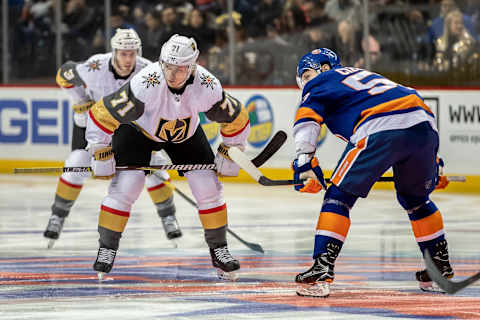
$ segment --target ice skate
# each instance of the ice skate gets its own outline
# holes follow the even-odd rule
[[[235,281],[239,277],[234,271],[238,270],[240,267],[238,260],[234,259],[228,250],[228,248],[226,245],[221,247],[215,248],[210,248],[210,253],[212,260],[212,264],[217,270],[217,274],[218,278],[222,280]]]
[[[330,264],[327,260],[327,254],[322,254],[319,258],[315,259],[312,267],[306,271],[297,275],[295,279],[296,282],[304,285],[298,288],[296,292],[298,296],[323,297],[328,297],[330,293],[330,283],[334,280],[333,264]]]
[[[176,239],[182,236],[182,233],[176,218],[174,215],[169,215],[161,218],[164,230],[167,237],[167,239],[171,240]]]
[[[102,247],[100,247],[98,251],[97,258],[93,266],[93,269],[98,272],[97,273],[99,281],[102,281],[105,273],[109,273],[111,271],[117,251],[115,250]]]
[[[60,217],[54,214],[52,214],[49,219],[47,227],[45,231],[44,232],[44,237],[50,240],[48,242],[47,248],[50,249],[52,248],[56,240],[58,239],[63,228],[64,223],[65,219],[64,217]]]
[[[327,253],[321,254],[318,258],[314,259],[314,262],[311,268],[304,272],[299,274],[295,277],[295,281],[304,285],[296,290],[298,296],[323,297],[328,297],[330,293],[330,284],[334,279],[334,264],[340,250],[339,246],[330,242],[327,246]]]
[[[326,298],[329,296],[330,292],[330,282],[322,281],[313,284],[300,287],[296,290],[297,296],[312,297],[317,297]]]
[[[449,262],[449,257],[447,244],[446,240],[442,240],[436,244],[435,249],[435,253],[432,258],[436,266],[441,272],[443,277],[448,278],[453,278],[454,273]],[[436,285],[432,280],[428,274],[427,269],[420,271],[416,272],[415,278],[419,282],[419,286],[422,291],[429,292],[446,293]]]

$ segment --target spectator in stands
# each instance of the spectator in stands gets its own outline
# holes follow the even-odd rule
[[[161,18],[162,24],[161,28],[162,30],[161,35],[159,39],[161,44],[165,43],[172,35],[177,34],[183,34],[183,27],[180,22],[177,12],[176,8],[172,6],[165,6],[161,11]]]
[[[303,2],[301,6],[306,18],[306,23],[310,26],[315,26],[322,25],[332,20],[325,11],[323,1],[313,0],[308,0]]]
[[[280,0],[261,0],[256,10],[256,15],[253,19],[251,24],[245,26],[248,37],[266,37],[267,33],[266,29],[267,25],[273,25],[276,19],[280,17],[282,13],[282,5]]]
[[[229,83],[228,62],[226,58],[228,55],[228,37],[226,33],[225,29],[217,29],[215,32],[215,40],[214,44],[208,51],[207,59],[206,64],[207,68],[219,79],[221,83],[225,84]]]
[[[111,23],[110,37],[114,35],[117,28],[126,29],[133,29],[137,30],[135,26],[125,21],[125,17],[123,15],[122,11],[117,7],[112,7],[112,12],[110,17]],[[100,25],[95,34],[93,40],[91,50],[91,54],[104,52],[106,51],[105,40],[105,35],[104,26]]]
[[[283,12],[279,20],[279,25],[278,29],[281,34],[287,34],[287,36],[296,36],[300,33],[303,32],[307,24],[306,21],[305,15],[302,9],[298,5],[294,4],[284,8]]]
[[[146,29],[143,35],[143,56],[148,59],[153,61],[157,60],[160,52],[161,46],[163,42],[161,42],[162,33],[161,20],[161,13],[153,8],[147,13],[145,17],[145,21]]]
[[[434,19],[430,28],[430,39],[433,43],[442,36],[444,29],[444,20],[447,14],[451,12],[459,9],[455,0],[442,0],[440,7],[440,15]],[[476,39],[478,39],[478,35],[475,29],[475,27],[471,16],[466,15],[462,13],[463,24],[470,34]]]
[[[87,57],[89,53],[89,47],[98,25],[94,8],[87,6],[86,0],[69,0],[66,5],[63,21],[67,29],[64,35],[65,46],[64,47],[65,60],[81,61]]]
[[[55,34],[53,28],[53,16],[54,2],[50,0],[39,0],[35,1],[29,1],[25,3],[21,11],[21,15],[15,27],[15,36],[12,38],[15,58],[11,60],[14,64],[13,69],[19,77],[32,77],[32,75],[44,75],[51,74],[51,71],[54,66],[55,59],[52,59],[52,51],[51,49],[54,45]]]
[[[360,0],[328,0],[325,6],[325,12],[327,16],[338,23],[342,21],[348,21],[354,29],[358,29],[361,23],[362,19],[362,9]],[[339,54],[343,57],[341,53]]]
[[[209,26],[207,22],[207,18],[205,13],[197,9],[193,9],[190,13],[187,20],[188,22],[184,29],[182,34],[189,37],[193,37],[196,41],[200,51],[200,64],[204,58],[210,48],[214,45],[215,39],[215,31],[211,28]]]
[[[447,14],[445,18],[444,29],[441,37],[436,40],[435,45],[436,53],[435,51],[434,66],[437,71],[453,71],[457,73],[472,73],[478,77],[480,55],[477,41],[465,26],[462,12],[455,10]]]
[[[358,66],[363,61],[361,60],[363,56],[361,45],[361,37],[360,32],[356,31],[353,25],[350,20],[341,20],[337,25],[337,32],[334,37],[334,49],[342,58],[344,65],[354,66]]]

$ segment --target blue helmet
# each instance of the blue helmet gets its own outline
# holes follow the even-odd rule
[[[326,63],[330,64],[331,69],[342,67],[339,56],[333,51],[327,48],[320,48],[312,51],[304,55],[299,61],[297,68],[297,82],[300,88],[304,87],[299,83],[299,81],[303,73],[308,69],[312,69],[318,72],[322,71],[321,70],[321,66]]]

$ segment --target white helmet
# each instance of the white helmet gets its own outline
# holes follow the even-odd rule
[[[117,28],[115,34],[111,40],[111,45],[112,51],[115,57],[115,50],[137,50],[137,55],[141,56],[142,52],[142,47],[141,40],[137,33],[134,29],[123,29]]]
[[[179,67],[189,67],[184,80],[183,84],[188,80],[195,69],[197,60],[199,55],[199,51],[196,42],[193,38],[188,38],[188,37],[175,34],[166,42],[162,46],[159,62],[165,75],[166,65],[171,65]]]
[[[179,66],[192,66],[196,64],[197,59],[199,55],[199,51],[196,43],[194,39],[179,35],[175,33],[168,41],[163,44],[161,51],[160,58],[160,62],[174,65]]]

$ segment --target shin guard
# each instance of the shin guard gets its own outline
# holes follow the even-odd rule
[[[205,231],[205,240],[210,248],[215,248],[226,244],[227,208],[222,195],[223,188],[214,171],[210,170],[195,170],[184,173],[188,180],[192,193],[197,201],[200,220]]]

